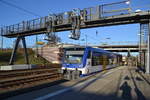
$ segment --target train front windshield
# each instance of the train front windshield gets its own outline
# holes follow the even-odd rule
[[[82,59],[83,57],[84,51],[80,51],[76,50],[77,51],[66,51],[66,53],[65,57],[64,62],[70,64],[78,64],[82,63]]]
[[[65,59],[65,63],[74,64],[80,64],[82,61],[82,56],[84,55],[66,55]]]

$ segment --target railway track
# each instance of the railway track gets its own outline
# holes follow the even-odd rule
[[[12,71],[8,72],[10,71],[4,72],[0,72],[0,80],[4,80],[4,79],[16,77],[27,76],[35,74],[39,74],[46,73],[57,72],[57,69],[36,69],[32,70],[26,70],[16,71]]]
[[[27,88],[33,87],[44,84],[53,82],[59,80],[63,79],[62,78],[61,74],[59,73],[59,69],[57,68],[51,68],[53,69],[47,68],[38,68],[40,69],[35,69],[23,70],[7,71],[0,71],[0,94],[1,94],[17,90],[19,90]]]
[[[10,74],[11,73],[24,72],[36,71],[41,70],[54,69],[59,69],[59,67],[46,67],[44,68],[38,68],[26,69],[22,69],[18,70],[20,69],[14,70],[0,70],[0,75],[5,74],[5,73],[8,74],[9,73]]]

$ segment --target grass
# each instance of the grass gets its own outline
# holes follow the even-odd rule
[[[45,65],[50,65],[51,63],[44,59],[45,58],[39,57],[35,57],[35,52],[33,50],[29,49],[28,48],[29,62],[30,64]],[[12,49],[8,49],[6,50],[0,50],[0,66],[3,65],[8,65],[9,64],[10,56],[11,58]],[[19,49],[17,52],[15,59],[14,65],[15,64],[25,64],[24,50],[23,49]]]

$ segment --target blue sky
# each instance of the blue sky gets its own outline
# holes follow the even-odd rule
[[[121,0],[3,0],[19,6],[37,14],[41,16],[46,16],[51,13],[58,13],[72,10],[74,8],[81,8],[79,9],[85,8],[92,7],[94,6],[112,2],[123,1]],[[81,36],[80,40],[86,37],[84,36],[87,35],[88,41],[88,43],[96,45],[98,45],[102,42],[127,41],[138,41],[139,25],[137,24],[132,24],[130,25],[125,25],[106,27],[102,27],[87,29],[81,30]],[[0,2],[0,26],[9,25],[13,24],[18,23],[24,20],[28,20],[32,19],[37,18],[37,16],[31,15],[15,8],[9,6]],[[142,7],[144,8],[140,10],[146,10],[150,8],[150,0],[131,0],[131,5],[133,9],[134,10],[139,8],[137,7]],[[56,34],[62,38],[62,42],[67,43],[74,43],[79,44],[77,43],[83,44],[86,42],[84,41],[77,41],[69,39],[68,36],[70,32],[68,31],[64,32],[60,32]],[[31,37],[26,37],[28,47],[29,46],[33,46],[35,43],[35,36],[29,36]],[[13,39],[4,38],[4,47],[12,47]],[[38,36],[38,37],[40,41],[43,41],[43,35]],[[110,40],[106,40],[105,38],[111,38]],[[98,35],[96,35],[96,31],[98,31]]]

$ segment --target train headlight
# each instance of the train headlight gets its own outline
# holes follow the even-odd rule
[[[62,64],[62,67],[66,67],[66,64]]]
[[[79,68],[82,68],[83,66],[84,65],[79,65]]]

